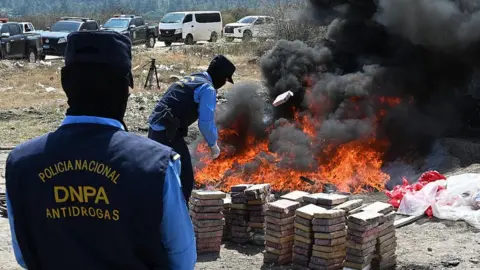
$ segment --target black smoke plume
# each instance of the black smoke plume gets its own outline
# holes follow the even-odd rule
[[[260,139],[266,137],[268,124],[272,117],[267,118],[268,113],[265,113],[268,109],[264,96],[261,95],[261,85],[251,82],[241,82],[236,84],[223,96],[228,102],[219,105],[216,110],[216,119],[217,127],[220,132],[219,144],[222,151],[222,156],[227,156],[239,153],[247,148],[249,138],[255,138]],[[199,160],[209,154],[196,151],[198,144],[204,140],[201,136],[191,144],[190,148],[193,153],[192,157],[194,166],[201,167],[205,165]]]
[[[378,141],[389,141],[389,146],[379,146],[384,154],[385,171],[390,173],[393,181],[390,186],[404,176],[396,170],[402,166],[408,167],[411,175],[426,169],[434,169],[417,160],[432,160],[432,154],[439,153],[437,139],[447,135],[456,134],[472,124],[471,113],[477,104],[478,89],[477,85],[480,44],[480,12],[472,2],[441,0],[311,0],[311,5],[305,15],[309,22],[328,25],[327,36],[313,48],[300,41],[278,41],[273,49],[262,58],[260,63],[267,90],[267,99],[261,98],[261,87],[249,84],[234,87],[217,121],[222,128],[235,129],[238,135],[224,140],[225,145],[232,145],[235,153],[245,150],[247,134],[260,139],[268,138],[269,150],[282,158],[275,161],[278,168],[288,168],[307,172],[318,170],[318,160],[325,160],[325,150],[356,141],[369,144],[373,138]],[[274,108],[270,104],[278,95],[290,90],[295,94],[287,103]],[[254,171],[256,162],[249,168]]]

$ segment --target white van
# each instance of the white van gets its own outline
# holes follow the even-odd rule
[[[159,24],[159,36],[158,40],[164,42],[166,46],[170,46],[174,42],[183,42],[188,45],[191,45],[198,41],[203,41],[216,42],[218,38],[222,33],[223,23],[221,13],[218,11],[186,11],[184,12],[171,12],[164,15]]]
[[[224,28],[223,36],[224,36],[227,42],[231,42],[236,38],[242,39],[244,41],[248,41],[253,38],[262,39],[274,38],[276,31],[276,23],[274,18],[269,16],[247,16],[234,23],[227,24]]]

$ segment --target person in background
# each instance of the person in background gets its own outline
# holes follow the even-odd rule
[[[178,269],[193,270],[196,262],[196,247],[192,223],[185,205],[179,179],[180,165],[179,155],[170,148],[147,138],[129,132],[123,120],[129,95],[129,88],[134,86],[131,70],[131,43],[128,37],[112,31],[84,31],[71,33],[68,37],[64,66],[61,71],[61,83],[68,99],[67,115],[58,129],[17,146],[8,156],[6,166],[6,183],[7,203],[14,253],[19,264],[28,270],[43,269],[53,270],[118,269]]]
[[[188,204],[194,185],[194,175],[190,153],[184,138],[188,135],[188,127],[198,120],[198,125],[201,132],[211,151],[211,158],[216,159],[220,154],[220,150],[217,143],[218,137],[218,133],[215,124],[216,95],[218,89],[224,86],[227,82],[234,83],[232,77],[236,69],[233,63],[228,60],[224,55],[217,55],[211,62],[206,72],[196,73],[186,77],[179,81],[174,83],[169,87],[164,95],[158,102],[148,120],[149,124],[149,128],[148,137],[158,142],[171,147],[181,155],[182,166],[180,175],[184,197]]]

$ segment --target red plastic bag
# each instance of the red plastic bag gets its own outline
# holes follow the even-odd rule
[[[427,171],[420,176],[417,183],[409,184],[408,180],[404,176],[402,179],[402,185],[396,185],[392,191],[385,191],[385,193],[389,199],[388,203],[390,203],[393,207],[398,209],[402,200],[404,195],[408,192],[415,192],[419,191],[426,185],[431,182],[434,182],[440,180],[446,180],[446,177],[436,171]],[[426,216],[433,217],[433,212],[431,206],[425,212]],[[445,189],[443,186],[438,186],[437,193]]]
[[[425,185],[431,182],[433,182],[439,180],[446,180],[446,177],[436,171],[429,171],[424,173],[420,176],[420,177],[418,181],[421,182],[426,182]]]
[[[429,218],[433,217],[433,211],[431,206],[427,208],[425,212],[425,213]]]

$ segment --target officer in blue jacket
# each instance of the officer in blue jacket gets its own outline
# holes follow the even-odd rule
[[[134,87],[131,71],[131,42],[127,37],[112,31],[82,32],[70,33],[65,54],[65,65],[61,72],[62,85],[68,99],[69,108],[59,129],[18,145],[8,156],[6,170],[7,205],[15,256],[21,266],[30,270],[70,270],[131,269],[142,270],[165,269],[178,269],[193,270],[196,262],[196,247],[192,224],[184,200],[179,180],[180,158],[171,148],[144,137],[129,133],[123,121],[129,94],[129,87]]]
[[[180,177],[186,202],[188,203],[194,184],[194,176],[190,154],[186,143],[184,139],[187,135],[189,126],[198,120],[198,125],[201,132],[211,151],[211,157],[214,159],[220,155],[220,150],[217,142],[218,138],[218,134],[214,119],[214,115],[216,106],[216,96],[217,90],[225,85],[227,81],[234,84],[232,77],[236,69],[233,63],[228,60],[224,55],[217,55],[211,62],[206,72],[192,74],[173,84],[169,87],[164,95],[157,104],[149,118],[149,130],[148,137],[165,145],[172,147],[175,151],[181,155],[181,161],[182,165]]]

